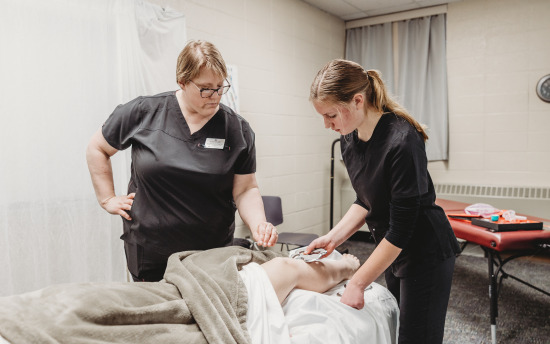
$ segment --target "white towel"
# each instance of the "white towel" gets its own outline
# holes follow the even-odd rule
[[[244,266],[239,273],[246,287],[248,295],[247,327],[253,344],[291,344],[288,328],[283,311],[277,297],[272,285],[264,269],[256,263],[251,263]]]

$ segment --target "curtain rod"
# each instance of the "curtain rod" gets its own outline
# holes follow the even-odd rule
[[[435,6],[422,8],[413,10],[394,13],[390,14],[364,18],[348,21],[345,24],[345,28],[348,29],[356,28],[365,26],[374,25],[404,20],[445,13],[447,13],[447,4]]]

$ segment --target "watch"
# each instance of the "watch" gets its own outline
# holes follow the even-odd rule
[[[550,74],[544,76],[539,80],[537,84],[536,89],[537,94],[540,99],[546,102],[550,102]]]

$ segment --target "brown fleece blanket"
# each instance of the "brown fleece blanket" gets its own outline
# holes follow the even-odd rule
[[[278,255],[271,251],[259,252],[233,246],[205,251],[191,251],[176,253],[170,257],[163,281],[152,283],[87,283],[54,285],[34,292],[0,298],[0,334],[12,344],[27,343],[205,343],[250,343],[250,338],[246,327],[247,291],[238,274],[241,267],[251,262],[262,263]]]

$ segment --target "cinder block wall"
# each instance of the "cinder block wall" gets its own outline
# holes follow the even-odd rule
[[[550,0],[466,0],[449,4],[447,18],[447,49],[449,96],[450,148],[449,161],[430,163],[429,167],[435,183],[472,184],[514,186],[532,186],[545,187],[550,186],[550,103],[543,102],[536,96],[535,87],[539,79],[550,72]]]

